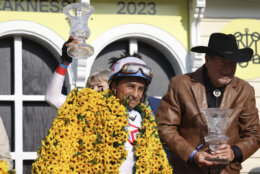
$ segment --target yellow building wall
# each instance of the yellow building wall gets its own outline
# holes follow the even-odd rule
[[[96,0],[91,2],[95,9],[95,13],[92,18],[91,22],[89,24],[92,34],[90,39],[94,39],[100,35],[100,34],[109,29],[120,25],[132,23],[138,23],[150,25],[157,27],[167,32],[173,36],[182,43],[185,48],[189,47],[188,46],[188,13],[187,9],[188,5],[186,0],[167,0],[147,1],[143,1],[145,6],[140,4],[136,1],[135,5],[128,3],[131,1],[119,1],[125,4],[118,4],[118,1],[114,0],[107,2],[103,0]],[[152,9],[153,6],[148,3],[154,3],[157,11],[153,15],[154,11]],[[136,13],[130,15],[127,11],[133,13],[134,5],[136,8]],[[144,13],[143,15],[137,14],[139,13]],[[150,11],[152,15],[148,15]],[[124,13],[126,14],[119,14]],[[129,8],[129,10],[126,9]]]
[[[124,24],[137,23],[151,25],[159,28],[167,32],[173,36],[186,48],[188,48],[188,4],[187,0],[157,0],[149,1],[145,0],[141,2],[137,1],[120,1],[112,0],[108,1],[102,0],[94,0],[90,3],[95,9],[94,14],[90,17],[88,25],[91,31],[90,37],[88,41],[90,43],[107,30]],[[28,1],[21,1],[21,4],[17,5],[15,1],[5,0],[1,0],[0,7],[0,22],[19,20],[30,21],[40,24],[52,30],[66,40],[69,36],[70,27],[65,15],[62,12],[62,7],[68,4],[67,1],[52,1],[52,0],[40,2],[36,0],[29,0],[29,2],[34,4],[35,9],[28,5]],[[71,0],[70,2],[75,2]]]
[[[66,2],[61,1],[57,1],[57,3],[51,3],[51,1],[45,1],[41,3],[37,0],[28,0],[31,2],[30,3],[23,1],[20,5],[16,5],[15,1],[5,0],[0,0],[0,10],[1,8],[0,15],[0,22],[15,21],[28,21],[43,25],[44,26],[50,29],[59,35],[63,38],[67,40],[69,31],[69,27],[68,22],[65,15],[63,14],[62,10],[64,6],[68,5],[68,2],[72,3],[75,1],[71,0],[70,0]],[[28,30],[30,30],[29,27]]]

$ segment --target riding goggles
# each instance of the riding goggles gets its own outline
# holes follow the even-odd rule
[[[132,63],[128,63],[124,65],[123,66],[120,72],[124,74],[137,74],[141,69],[142,74],[147,77],[147,78],[152,79],[153,75],[151,68],[147,66],[142,64]]]

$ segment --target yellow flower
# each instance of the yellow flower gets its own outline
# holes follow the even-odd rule
[[[0,163],[0,173],[3,174],[8,174],[9,169],[8,166],[7,162],[5,160],[1,160]]]
[[[68,96],[66,101],[60,109],[50,129],[48,134],[42,142],[42,146],[38,151],[38,156],[32,167],[32,173],[50,173],[54,174],[65,173],[71,174],[78,173],[120,173],[119,168],[125,160],[127,155],[124,145],[127,140],[128,134],[126,128],[128,124],[128,115],[125,108],[115,96],[108,90],[100,93],[91,89],[85,88],[80,90],[74,89]],[[137,137],[135,148],[135,153],[137,157],[136,166],[136,173],[173,173],[161,145],[156,128],[156,124],[150,110],[142,104],[140,112],[143,112],[144,117],[142,120],[142,130],[147,130],[141,132]],[[149,165],[152,163],[158,165]]]

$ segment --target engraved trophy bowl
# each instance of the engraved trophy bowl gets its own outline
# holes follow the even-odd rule
[[[68,47],[67,51],[68,55],[72,57],[73,58],[80,59],[84,59],[89,57],[94,54],[94,49],[90,44],[89,46],[86,42],[90,35],[90,31],[88,27],[88,20],[90,16],[94,11],[94,8],[90,5],[86,3],[73,3],[68,5],[63,8],[63,13],[67,16],[70,21],[71,27],[70,32],[70,36],[74,36],[78,38],[78,43]]]
[[[207,122],[208,128],[208,135],[204,137],[205,139],[205,141],[209,143],[209,147],[211,151],[212,152],[216,151],[220,145],[224,144],[228,142],[228,138],[225,134],[226,130],[227,120],[228,116],[231,115],[233,110],[231,109],[211,108],[202,108],[201,110],[205,117]],[[230,162],[229,161],[224,159],[220,159],[219,158],[215,159],[206,159],[212,161],[216,161],[222,164],[226,164]]]

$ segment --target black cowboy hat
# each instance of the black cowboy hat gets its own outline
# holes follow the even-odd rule
[[[227,35],[222,33],[214,33],[212,34],[211,34],[208,45],[208,47],[204,46],[198,46],[191,48],[191,51],[199,53],[206,53],[220,56],[229,60],[236,62],[249,62],[253,55],[253,50],[250,48],[248,48],[238,49],[234,35],[230,34]]]

